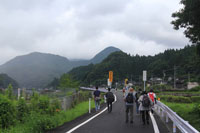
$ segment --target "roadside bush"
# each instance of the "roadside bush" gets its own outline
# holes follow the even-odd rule
[[[192,103],[192,101],[189,97],[179,96],[164,95],[163,95],[159,97],[162,99],[160,100],[168,102],[182,103]]]
[[[161,91],[172,90],[173,88],[171,86],[162,84],[157,84],[159,85],[154,85],[150,87],[148,87],[148,91],[151,89],[153,89],[155,93],[159,93]]]
[[[61,110],[61,104],[59,100],[57,99],[56,99],[52,100],[52,101],[49,108],[49,113],[50,115],[54,115],[56,112],[60,112]]]
[[[46,114],[44,113],[49,113],[50,103],[49,98],[46,96],[40,96],[39,99],[38,107],[40,111],[40,112]]]
[[[71,96],[75,93],[72,91],[70,91],[66,93],[66,96]]]
[[[200,91],[200,86],[196,86],[198,87],[195,87],[187,91],[193,92],[197,92]]]
[[[196,96],[188,97],[180,96],[166,95],[161,95],[157,97],[161,98],[161,101],[171,102],[182,103],[192,103],[192,102],[196,103],[200,103],[200,96]]]
[[[15,120],[16,116],[16,111],[14,106],[11,101],[7,98],[1,95],[0,96],[0,128],[7,128],[11,125],[13,125],[16,119]]]
[[[192,102],[195,102],[200,103],[200,96],[192,96],[191,98]]]
[[[39,111],[39,106],[38,108],[39,100],[39,94],[35,91],[33,89],[33,94],[32,94],[29,107],[31,111]]]
[[[200,117],[200,104],[195,104],[195,106],[194,105],[193,111],[195,114],[198,114],[198,116]],[[200,118],[199,118],[200,119]]]
[[[17,111],[17,115],[16,113],[17,117],[17,120],[22,121],[20,122],[24,121],[24,117],[28,114],[28,106],[26,105],[26,101],[22,98],[21,97],[17,103],[16,109]]]

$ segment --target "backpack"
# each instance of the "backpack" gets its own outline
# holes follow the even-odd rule
[[[107,98],[107,102],[114,102],[115,99],[113,93],[111,92],[109,92],[106,94]]]
[[[144,107],[149,107],[150,105],[150,100],[146,94],[143,96],[142,105]]]
[[[128,95],[126,97],[126,102],[129,103],[133,103],[134,99],[133,94],[132,93],[128,93]]]
[[[152,101],[153,103],[154,101],[154,93],[151,93],[150,91],[149,96]]]

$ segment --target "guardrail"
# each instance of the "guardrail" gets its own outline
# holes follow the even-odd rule
[[[85,87],[80,87],[80,89],[85,90],[95,91],[96,89],[95,88]],[[107,92],[108,90],[104,88],[98,88],[99,91],[103,92]]]
[[[161,102],[159,101],[158,100],[156,105],[157,106],[155,106],[159,114],[162,113],[161,115],[162,117],[166,117],[166,123],[168,123],[168,118],[170,118],[172,120],[173,124],[173,133],[176,133],[176,128],[177,126],[179,130],[183,133],[199,133],[199,131],[198,131],[187,122],[189,121],[186,121],[176,114],[177,113],[173,111],[167,106]]]

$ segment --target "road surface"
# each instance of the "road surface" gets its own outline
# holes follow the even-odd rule
[[[110,113],[107,112],[107,110],[103,113],[87,123],[72,132],[75,133],[154,133],[153,125],[152,124],[151,119],[149,125],[143,125],[142,123],[141,116],[137,114],[136,115],[135,108],[134,109],[134,122],[133,124],[129,123],[125,123],[125,104],[123,100],[122,94],[123,93],[119,91],[115,93],[117,97],[117,103],[116,101],[113,105],[113,111]],[[64,125],[50,132],[55,133],[65,133],[67,132],[74,127],[88,119],[88,118],[92,116],[86,115],[85,118],[80,118],[71,122],[71,123],[64,124]],[[161,133],[168,133],[168,132],[167,128],[163,125],[160,119],[156,116],[155,117],[156,121],[158,125],[160,132]]]

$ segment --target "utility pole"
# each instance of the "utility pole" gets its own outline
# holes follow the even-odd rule
[[[165,72],[163,69],[163,84],[164,84]]]
[[[174,90],[176,87],[176,66],[174,66]]]
[[[132,73],[131,75],[131,84],[132,82]]]
[[[188,82],[190,82],[190,72],[188,72]]]

